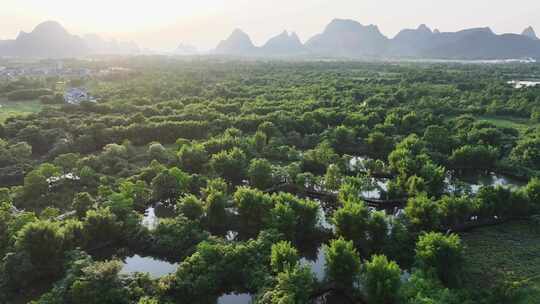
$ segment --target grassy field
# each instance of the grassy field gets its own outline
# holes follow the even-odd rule
[[[517,221],[495,226],[476,229],[471,232],[462,234],[462,239],[466,248],[465,253],[465,284],[474,290],[489,290],[495,286],[497,281],[505,280],[524,283],[519,303],[540,303],[540,225],[531,221]]]
[[[524,118],[504,117],[496,116],[498,117],[492,116],[481,116],[477,118],[482,121],[487,121],[499,127],[508,127],[516,129],[520,131],[520,132],[524,132],[528,129],[532,127],[532,128],[540,126],[540,123],[533,122],[529,119]]]
[[[0,123],[5,121],[8,117],[18,115],[22,115],[26,114],[39,112],[42,108],[42,104],[38,100],[24,101],[8,101],[4,98],[0,98]]]

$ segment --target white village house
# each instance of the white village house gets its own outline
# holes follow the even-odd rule
[[[85,88],[70,88],[65,90],[64,97],[65,102],[70,104],[79,105],[79,104],[84,101],[95,102],[97,101],[89,94]]]

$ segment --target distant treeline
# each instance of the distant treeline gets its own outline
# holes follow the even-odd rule
[[[13,101],[32,100],[37,99],[43,96],[48,95],[54,95],[54,92],[52,90],[44,88],[40,88],[38,89],[26,89],[16,90],[9,93],[7,95],[8,100]]]

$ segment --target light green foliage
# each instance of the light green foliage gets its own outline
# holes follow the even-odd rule
[[[280,193],[275,195],[271,198],[275,205],[271,211],[271,226],[285,235],[288,240],[295,241],[300,241],[305,238],[315,235],[318,229],[319,219],[319,211],[320,207],[318,203],[314,201],[306,199],[301,199],[298,197],[288,193]]]
[[[435,230],[440,227],[441,221],[441,213],[440,206],[437,201],[431,199],[424,193],[423,193],[409,199],[405,209],[405,213],[407,217],[414,226],[419,230],[424,230],[428,231]]]
[[[443,284],[454,286],[459,283],[459,276],[463,261],[463,248],[459,236],[454,234],[446,236],[440,233],[431,232],[420,236],[416,246],[416,261],[421,269],[428,271],[433,271]]]
[[[208,238],[208,233],[202,230],[201,226],[197,223],[190,220],[182,216],[179,216],[173,219],[161,219],[155,230],[151,231],[154,238],[152,245],[152,251],[163,256],[175,257],[175,258],[188,256],[194,252],[197,244]]]
[[[109,208],[99,208],[95,210],[88,210],[83,222],[83,232],[85,241],[87,247],[91,248],[95,246],[99,246],[111,242],[115,242],[118,238],[120,234],[120,225],[117,221],[117,217],[113,214]]]
[[[204,205],[202,201],[193,195],[186,195],[179,199],[176,205],[176,209],[184,216],[191,220],[199,220],[203,216],[204,210]]]
[[[175,200],[188,190],[189,186],[190,176],[177,168],[173,168],[164,170],[152,179],[152,191],[154,200],[159,201],[171,202]]]
[[[265,304],[286,304],[305,303],[309,303],[311,294],[314,289],[314,284],[315,280],[309,268],[305,266],[295,265],[295,266],[285,270],[277,275],[277,285],[271,290],[262,295],[262,296],[258,303]]]
[[[363,248],[367,247],[367,231],[369,219],[369,213],[367,208],[362,202],[352,203],[347,202],[343,207],[335,211],[333,215],[332,220],[336,228],[336,235],[352,241],[359,248]]]
[[[210,164],[214,171],[220,176],[235,183],[238,183],[244,178],[247,165],[246,155],[243,151],[238,148],[234,148],[229,151],[223,151],[211,156]]]
[[[324,247],[326,261],[325,262],[325,267],[327,279],[334,282],[340,286],[347,289],[352,289],[359,278],[360,270],[360,258],[352,242],[341,239],[331,240],[330,244]]]
[[[283,241],[272,245],[271,253],[271,266],[274,273],[280,273],[294,268],[299,260],[298,251],[293,246],[290,242]]]
[[[247,173],[248,178],[252,186],[262,190],[265,190],[271,187],[273,183],[273,171],[271,163],[265,159],[253,159],[250,164]]]
[[[178,157],[181,167],[188,172],[195,173],[199,173],[203,171],[204,166],[208,161],[208,154],[205,148],[202,144],[186,144],[182,145],[178,153]]]
[[[171,158],[169,152],[162,144],[156,142],[152,143],[148,146],[148,153],[151,159],[153,160],[157,160],[163,163],[167,163],[170,159]]]
[[[270,219],[270,211],[274,204],[270,195],[268,195],[258,190],[245,187],[239,187],[234,195],[234,204],[238,210],[241,224],[243,228],[250,233],[258,233],[262,228]]]
[[[92,196],[88,193],[87,192],[83,192],[81,193],[77,193],[74,198],[73,201],[72,206],[75,211],[76,211],[77,217],[81,218],[81,219],[85,217],[86,216],[86,212],[91,208],[92,208],[95,203],[95,201]]]
[[[208,193],[206,200],[205,209],[206,214],[210,231],[214,232],[223,230],[227,221],[227,214],[226,210],[228,203],[228,199],[226,195],[222,192],[216,190],[212,190],[212,191]]]
[[[371,260],[365,263],[364,277],[369,303],[378,304],[390,304],[396,302],[401,282],[401,271],[398,265],[392,261],[388,261],[387,257],[383,255],[373,255]]]
[[[418,190],[418,178],[422,179],[423,187],[428,194],[435,195],[442,193],[444,186],[445,171],[443,167],[435,165],[430,158],[425,152],[425,143],[414,134],[412,134],[399,143],[389,156],[389,160],[390,168],[398,173],[397,185],[403,190],[408,191],[413,191]]]
[[[338,166],[334,164],[332,164],[328,166],[324,179],[325,185],[328,190],[338,191],[339,187],[340,189],[342,176],[340,170]]]

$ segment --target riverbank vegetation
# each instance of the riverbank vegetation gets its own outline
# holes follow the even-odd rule
[[[540,88],[515,89],[507,83],[512,75],[538,72],[540,65],[407,64],[336,62],[256,62],[205,60],[191,62],[159,57],[136,57],[107,63],[137,71],[127,79],[91,79],[98,103],[46,106],[36,114],[7,118],[0,126],[0,302],[17,302],[31,294],[34,304],[67,303],[226,303],[232,296],[234,303],[331,303],[516,303],[520,291],[533,297],[537,279],[525,262],[534,260],[536,219],[540,213],[540,129],[535,117],[540,107]],[[127,258],[134,256],[162,261],[172,269],[159,278],[143,273],[123,273]],[[510,250],[515,234],[520,234],[521,249]],[[493,294],[478,292],[484,286],[493,286]],[[515,266],[512,261],[521,257],[524,263]],[[504,273],[483,270],[487,268],[502,269]],[[531,234],[514,233],[514,228]]]

